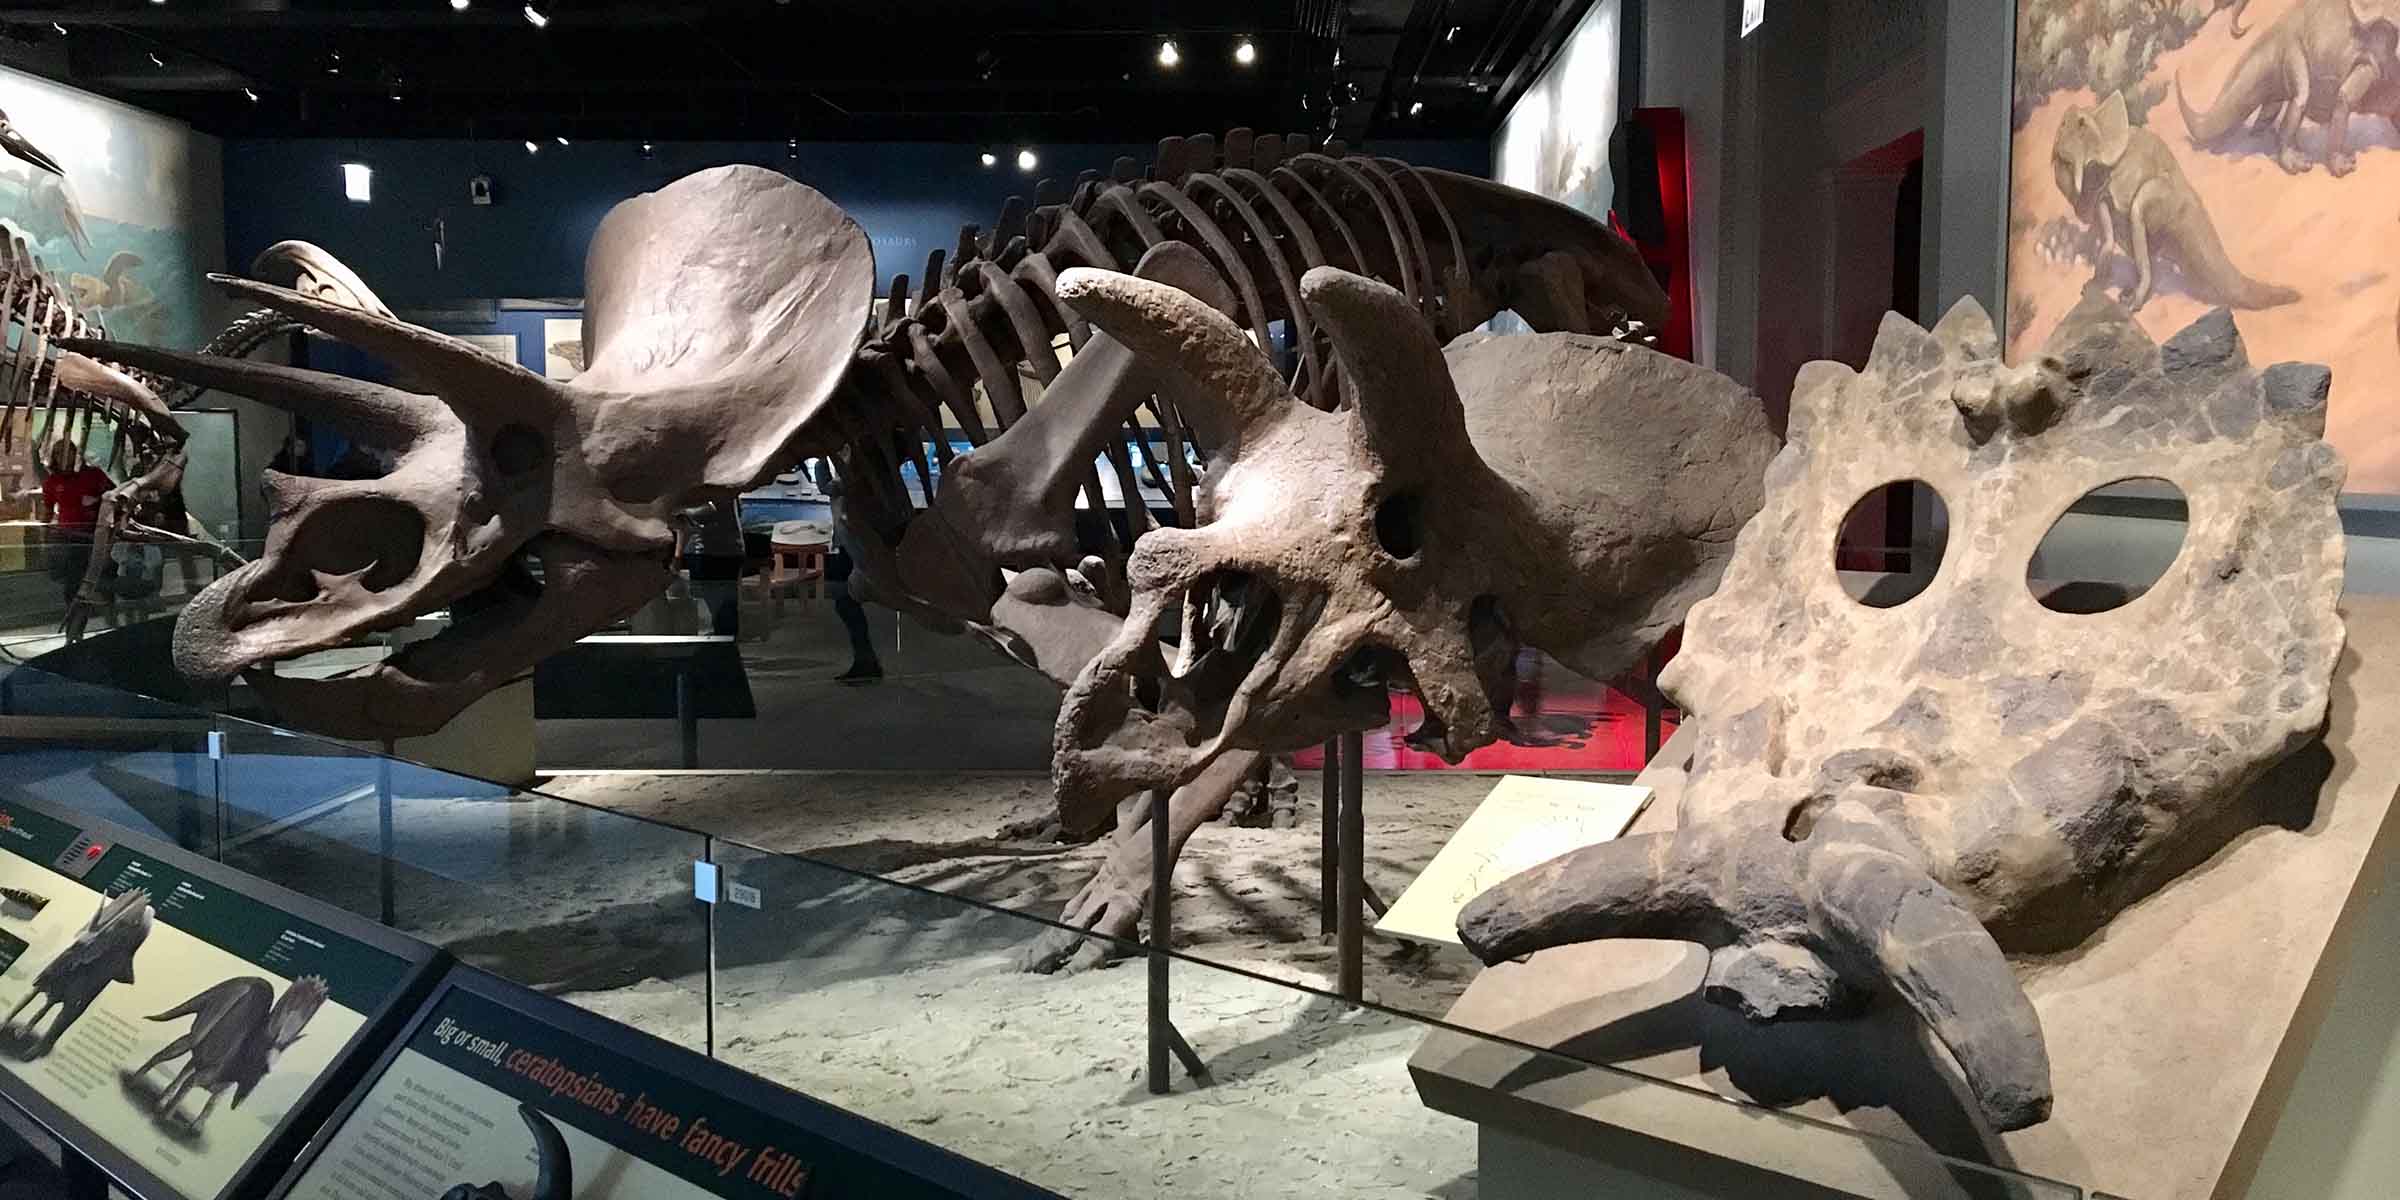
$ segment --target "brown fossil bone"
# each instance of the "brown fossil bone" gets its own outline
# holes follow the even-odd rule
[[[273,706],[333,736],[392,737],[433,731],[487,690],[656,595],[666,585],[673,509],[750,487],[792,459],[836,386],[858,334],[853,318],[872,288],[872,252],[859,226],[817,192],[768,170],[734,166],[704,171],[619,205],[599,227],[587,259],[589,369],[571,383],[554,383],[441,334],[299,291],[219,277],[226,289],[377,355],[433,390],[431,395],[299,369],[91,341],[71,348],[194,383],[239,393],[339,427],[397,457],[383,479],[337,482],[270,475],[271,527],[263,557],[214,582],[183,614],[174,640],[178,669],[201,680],[247,673]],[[275,676],[276,661],[336,646],[447,607],[452,621],[444,632],[357,673],[314,682]]]
[[[2321,731],[2344,632],[2337,610],[2345,548],[2335,506],[2344,470],[2323,436],[2329,373],[2309,364],[2250,368],[2229,313],[2218,309],[2160,347],[2103,297],[2070,312],[2038,363],[2005,367],[1985,313],[1965,300],[1930,333],[1888,316],[1864,374],[1818,362],[1800,376],[1789,444],[1767,474],[1767,502],[1743,533],[1719,591],[1693,609],[1682,652],[1662,678],[1696,736],[1676,828],[1575,851],[1496,886],[1462,912],[1461,938],[1489,963],[1569,943],[1621,937],[1689,940],[1711,948],[1706,995],[1760,1020],[1841,1014],[1874,992],[1896,992],[1944,1043],[1993,1126],[2008,1130],[2046,1120],[2052,1098],[2041,1024],[2002,952],[2067,949],[2258,816],[2237,803],[2250,782]],[[2146,476],[2170,480],[2189,500],[2190,524],[2178,558],[2152,588],[2112,611],[2054,612],[2029,590],[2026,564],[2054,520],[2093,487]],[[1886,483],[1916,477],[1942,495],[1951,523],[1946,557],[1925,592],[1892,609],[1853,602],[1832,570],[1835,533],[1853,501]]]
[[[1756,398],[1718,374],[1619,341],[1568,334],[1462,338],[1446,353],[1403,293],[1355,274],[1321,267],[1303,277],[1302,298],[1340,357],[1344,406],[1327,412],[1302,403],[1256,345],[1222,313],[1177,288],[1104,271],[1068,271],[1058,286],[1068,305],[1135,353],[1197,385],[1187,420],[1216,449],[1198,496],[1198,528],[1155,530],[1136,546],[1129,566],[1133,600],[1116,639],[1082,671],[1062,705],[1053,760],[1063,826],[1089,828],[1132,791],[1183,786],[1227,750],[1286,752],[1386,719],[1386,681],[1408,680],[1430,714],[1417,736],[1454,760],[1501,732],[1517,646],[1534,645],[1599,678],[1624,670],[1714,585],[1736,530],[1758,504],[1757,480],[1775,445]],[[1182,631],[1169,648],[1153,632],[1179,612]]]

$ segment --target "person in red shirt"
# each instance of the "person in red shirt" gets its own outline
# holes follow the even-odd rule
[[[93,551],[93,538],[103,495],[115,485],[106,472],[88,462],[78,467],[72,445],[62,440],[52,444],[48,458],[49,470],[42,483],[42,497],[49,511],[49,569],[52,577],[61,587],[71,603],[87,571]]]

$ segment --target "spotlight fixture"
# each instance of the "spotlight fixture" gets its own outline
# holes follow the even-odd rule
[[[460,12],[465,12],[471,7],[471,0],[449,0],[450,7],[453,11]]]
[[[1249,66],[1255,63],[1257,59],[1257,50],[1252,40],[1244,36],[1238,43],[1233,52],[1233,59],[1236,64],[1243,66]]]
[[[650,157],[654,154],[654,146],[652,142],[646,140],[639,143],[638,152],[641,157],[646,159]]]
[[[1034,151],[1029,148],[1021,148],[1016,154],[1016,165],[1020,171],[1030,173],[1038,167],[1038,159]]]
[[[359,162],[346,162],[341,165],[344,183],[344,194],[350,202],[363,204],[371,202],[372,170],[369,165]]]
[[[525,151],[530,155],[538,155],[540,148],[539,143],[529,139],[523,143]]]
[[[1455,41],[1460,31],[1460,27],[1456,25],[1451,25],[1446,30],[1443,39],[1445,43],[1451,43]]]
[[[786,150],[786,155],[788,159],[795,159],[799,158],[798,149],[799,144],[797,138],[787,139],[785,146]]]
[[[327,64],[325,69],[327,74],[338,76],[341,72],[341,57],[338,51],[329,53]]]
[[[563,148],[571,146],[570,139],[562,135],[554,137],[557,145]]]
[[[165,64],[163,59],[155,50],[147,53],[148,60],[152,63],[154,67],[163,69]]]
[[[550,21],[549,17],[533,3],[525,3],[522,8],[522,14],[525,20],[537,29],[546,28]]]
[[[1423,101],[1413,101],[1408,110],[1408,115],[1413,117],[1421,114],[1424,108]]]
[[[1160,66],[1170,69],[1176,68],[1181,63],[1181,55],[1176,42],[1172,39],[1166,39],[1160,43],[1156,57]]]
[[[981,166],[988,169],[997,166],[998,156],[990,150],[984,150],[979,157]]]
[[[245,86],[240,89],[243,96],[250,102],[254,104],[260,102],[260,95],[253,87]]]

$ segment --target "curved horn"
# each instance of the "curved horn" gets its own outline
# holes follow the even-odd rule
[[[571,1155],[562,1135],[545,1116],[528,1105],[520,1103],[519,1113],[532,1135],[536,1145],[539,1164],[536,1185],[529,1200],[572,1200],[573,1174]]]
[[[359,276],[329,252],[307,241],[286,240],[267,247],[253,261],[249,273],[253,279],[384,317],[392,316],[391,311]]]
[[[1185,412],[1203,438],[1225,448],[1237,443],[1243,433],[1276,416],[1294,404],[1288,389],[1272,363],[1231,320],[1201,300],[1173,286],[1119,273],[1074,267],[1059,276],[1058,299],[1140,356],[1175,368],[1196,383],[1215,402]]]
[[[215,355],[200,355],[95,339],[68,338],[57,343],[61,349],[255,399],[315,421],[334,423],[355,435],[383,445],[403,445],[446,419],[428,398],[385,385],[312,370]]]
[[[1457,919],[1461,942],[1483,962],[1493,964],[1557,946],[1618,937],[1703,941],[1719,915],[1704,878],[1671,833],[1647,833],[1601,843],[1554,858],[1491,887],[1468,904]]]
[[[2046,1121],[2053,1106],[2049,1067],[2040,1020],[1999,947],[1981,923],[1952,894],[1913,863],[1888,850],[1836,840],[1809,855],[1804,888],[1813,926],[1834,964],[1858,982],[1891,986],[1951,1053],[1991,1125],[2004,1132]]]
[[[214,273],[208,278],[230,293],[251,300],[373,354],[425,381],[444,401],[461,410],[524,418],[529,407],[547,409],[557,404],[556,385],[514,363],[498,359],[461,340],[394,319],[275,286]]]
[[[1366,277],[1327,266],[1308,270],[1301,282],[1303,298],[1330,335],[1342,364],[1343,392],[1358,416],[1369,446],[1390,465],[1426,467],[1435,458],[1471,447],[1463,409],[1438,342],[1421,313],[1400,291]]]

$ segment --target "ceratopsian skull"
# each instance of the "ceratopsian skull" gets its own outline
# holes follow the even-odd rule
[[[1298,402],[1261,351],[1225,316],[1186,293],[1145,279],[1082,269],[1061,276],[1059,297],[1127,347],[1197,385],[1183,412],[1212,455],[1198,498],[1199,528],[1154,530],[1138,543],[1127,568],[1135,599],[1117,638],[1085,668],[1062,702],[1054,763],[1064,824],[1084,829],[1132,790],[1183,784],[1227,748],[1287,752],[1387,718],[1386,679],[1409,679],[1429,714],[1417,737],[1455,761],[1505,728],[1517,646],[1528,643],[1602,678],[1626,668],[1713,586],[1736,531],[1758,504],[1757,481],[1775,445],[1755,398],[1718,374],[1608,339],[1566,334],[1460,339],[1446,355],[1401,293],[1361,276],[1321,267],[1303,277],[1302,297],[1342,357],[1345,407],[1328,413]],[[1175,646],[1162,648],[1154,631],[1180,605],[1183,631]]]
[[[1989,318],[1965,301],[1931,333],[1888,316],[1864,374],[1817,362],[1798,380],[1789,445],[1769,471],[1767,504],[1743,534],[1719,592],[1694,608],[1682,653],[1661,682],[1686,708],[1696,736],[1676,827],[1575,851],[1495,887],[1461,914],[1462,939],[1489,963],[1566,943],[1619,937],[1681,939],[1711,947],[1706,993],[1756,1019],[1834,1014],[1887,987],[1912,1006],[1951,1053],[1991,1124],[2007,1130],[2045,1120],[2052,1097],[2041,1025],[2002,952],[2069,948],[2257,815],[2238,800],[2257,776],[2320,732],[2344,629],[2336,611],[2345,549],[2335,507],[2343,469],[2322,435],[2329,378],[2324,368],[2291,363],[2253,372],[2223,309],[2158,348],[2116,307],[2095,296],[2070,313],[2039,363],[2003,367]],[[2029,589],[2026,564],[2052,522],[2091,488],[2143,476],[2168,479],[2189,499],[2189,528],[2177,559],[2150,590],[2108,612],[2053,611]],[[1947,555],[1925,592],[1892,609],[1854,602],[1833,571],[1833,541],[1851,503],[1884,484],[1915,477],[1944,497],[1951,524]]]
[[[482,694],[661,592],[673,543],[669,514],[698,500],[730,496],[771,474],[838,384],[873,283],[872,253],[860,227],[817,192],[768,170],[737,166],[708,170],[617,206],[600,226],[586,260],[588,369],[573,382],[555,383],[442,334],[266,285],[219,277],[224,286],[384,358],[434,395],[286,367],[93,342],[74,349],[252,397],[333,425],[398,457],[383,479],[338,482],[267,474],[272,524],[263,557],[219,579],[191,603],[176,630],[175,661],[187,675],[216,681],[244,671],[284,716],[333,736],[390,737],[431,732]],[[261,668],[448,608],[449,629],[361,672],[317,682],[278,677]]]

